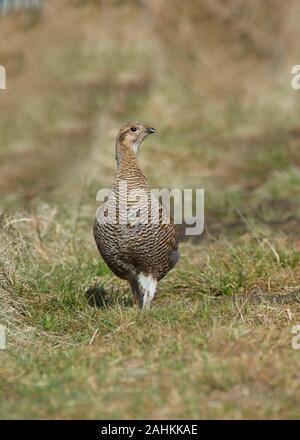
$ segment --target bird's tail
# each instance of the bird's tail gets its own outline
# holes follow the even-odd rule
[[[149,309],[156,292],[157,280],[151,275],[141,272],[137,276],[133,283],[131,283],[132,288],[135,299],[141,309],[144,310]]]

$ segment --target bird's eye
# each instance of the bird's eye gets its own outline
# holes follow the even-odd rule
[[[131,130],[131,132],[136,132],[137,131],[137,127],[132,127]]]

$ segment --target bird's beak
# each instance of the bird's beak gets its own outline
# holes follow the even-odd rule
[[[156,133],[156,130],[152,127],[147,127],[146,130],[147,133],[150,134]]]

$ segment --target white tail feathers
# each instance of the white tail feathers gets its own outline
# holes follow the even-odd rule
[[[137,278],[138,278],[138,283],[140,291],[142,295],[142,301],[141,308],[144,309],[149,309],[152,301],[155,295],[157,283],[157,280],[151,275],[145,275],[144,273],[140,273]]]

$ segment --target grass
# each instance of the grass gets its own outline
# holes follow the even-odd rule
[[[82,222],[75,235],[81,238],[76,243],[70,226],[71,220],[48,211],[43,219],[39,216],[4,219],[4,230],[10,241],[2,257],[2,272],[5,276],[5,288],[1,290],[1,301],[9,307],[1,312],[1,322],[8,327],[8,348],[1,353],[1,417],[48,418],[137,418],[296,417],[299,392],[298,353],[291,348],[291,327],[299,322],[300,314],[297,297],[286,303],[273,302],[274,294],[280,295],[299,290],[300,278],[299,268],[300,252],[292,243],[282,239],[274,242],[250,233],[231,239],[221,238],[203,248],[189,243],[181,245],[182,260],[177,270],[161,283],[157,299],[150,313],[142,314],[130,305],[131,295],[127,287],[109,273],[105,265],[101,263],[92,245],[87,222]],[[112,296],[103,308],[90,307],[84,291],[91,285],[103,285]],[[247,295],[259,289],[264,298],[261,302],[252,302]],[[61,228],[62,221],[66,229]]]
[[[297,368],[299,352],[291,348],[292,327],[300,323],[299,165],[298,100],[285,78],[297,49],[286,30],[292,28],[298,2],[291,2],[289,13],[281,14],[275,8],[267,28],[257,12],[245,3],[238,9],[203,4],[203,8],[184,8],[175,0],[172,14],[157,0],[144,21],[144,8],[130,2],[98,6],[60,2],[61,19],[57,20],[55,1],[47,3],[44,14],[29,27],[21,14],[1,18],[0,63],[7,65],[9,89],[1,94],[0,149],[0,323],[7,328],[7,350],[0,350],[0,418],[298,418],[300,376]],[[160,284],[152,310],[142,314],[132,307],[132,299],[127,284],[113,276],[99,256],[92,238],[92,222],[96,210],[95,195],[100,186],[110,186],[115,170],[113,142],[119,125],[129,119],[145,120],[159,129],[159,137],[146,141],[140,155],[141,164],[153,187],[205,187],[205,229],[203,236],[180,240],[180,263]],[[288,54],[277,61],[276,74],[266,75],[274,67],[277,36]],[[3,42],[7,34],[13,35],[12,52],[8,52]],[[213,68],[222,60],[223,77]],[[266,47],[259,42],[262,34],[268,37]],[[97,308],[100,293],[102,306]]]

